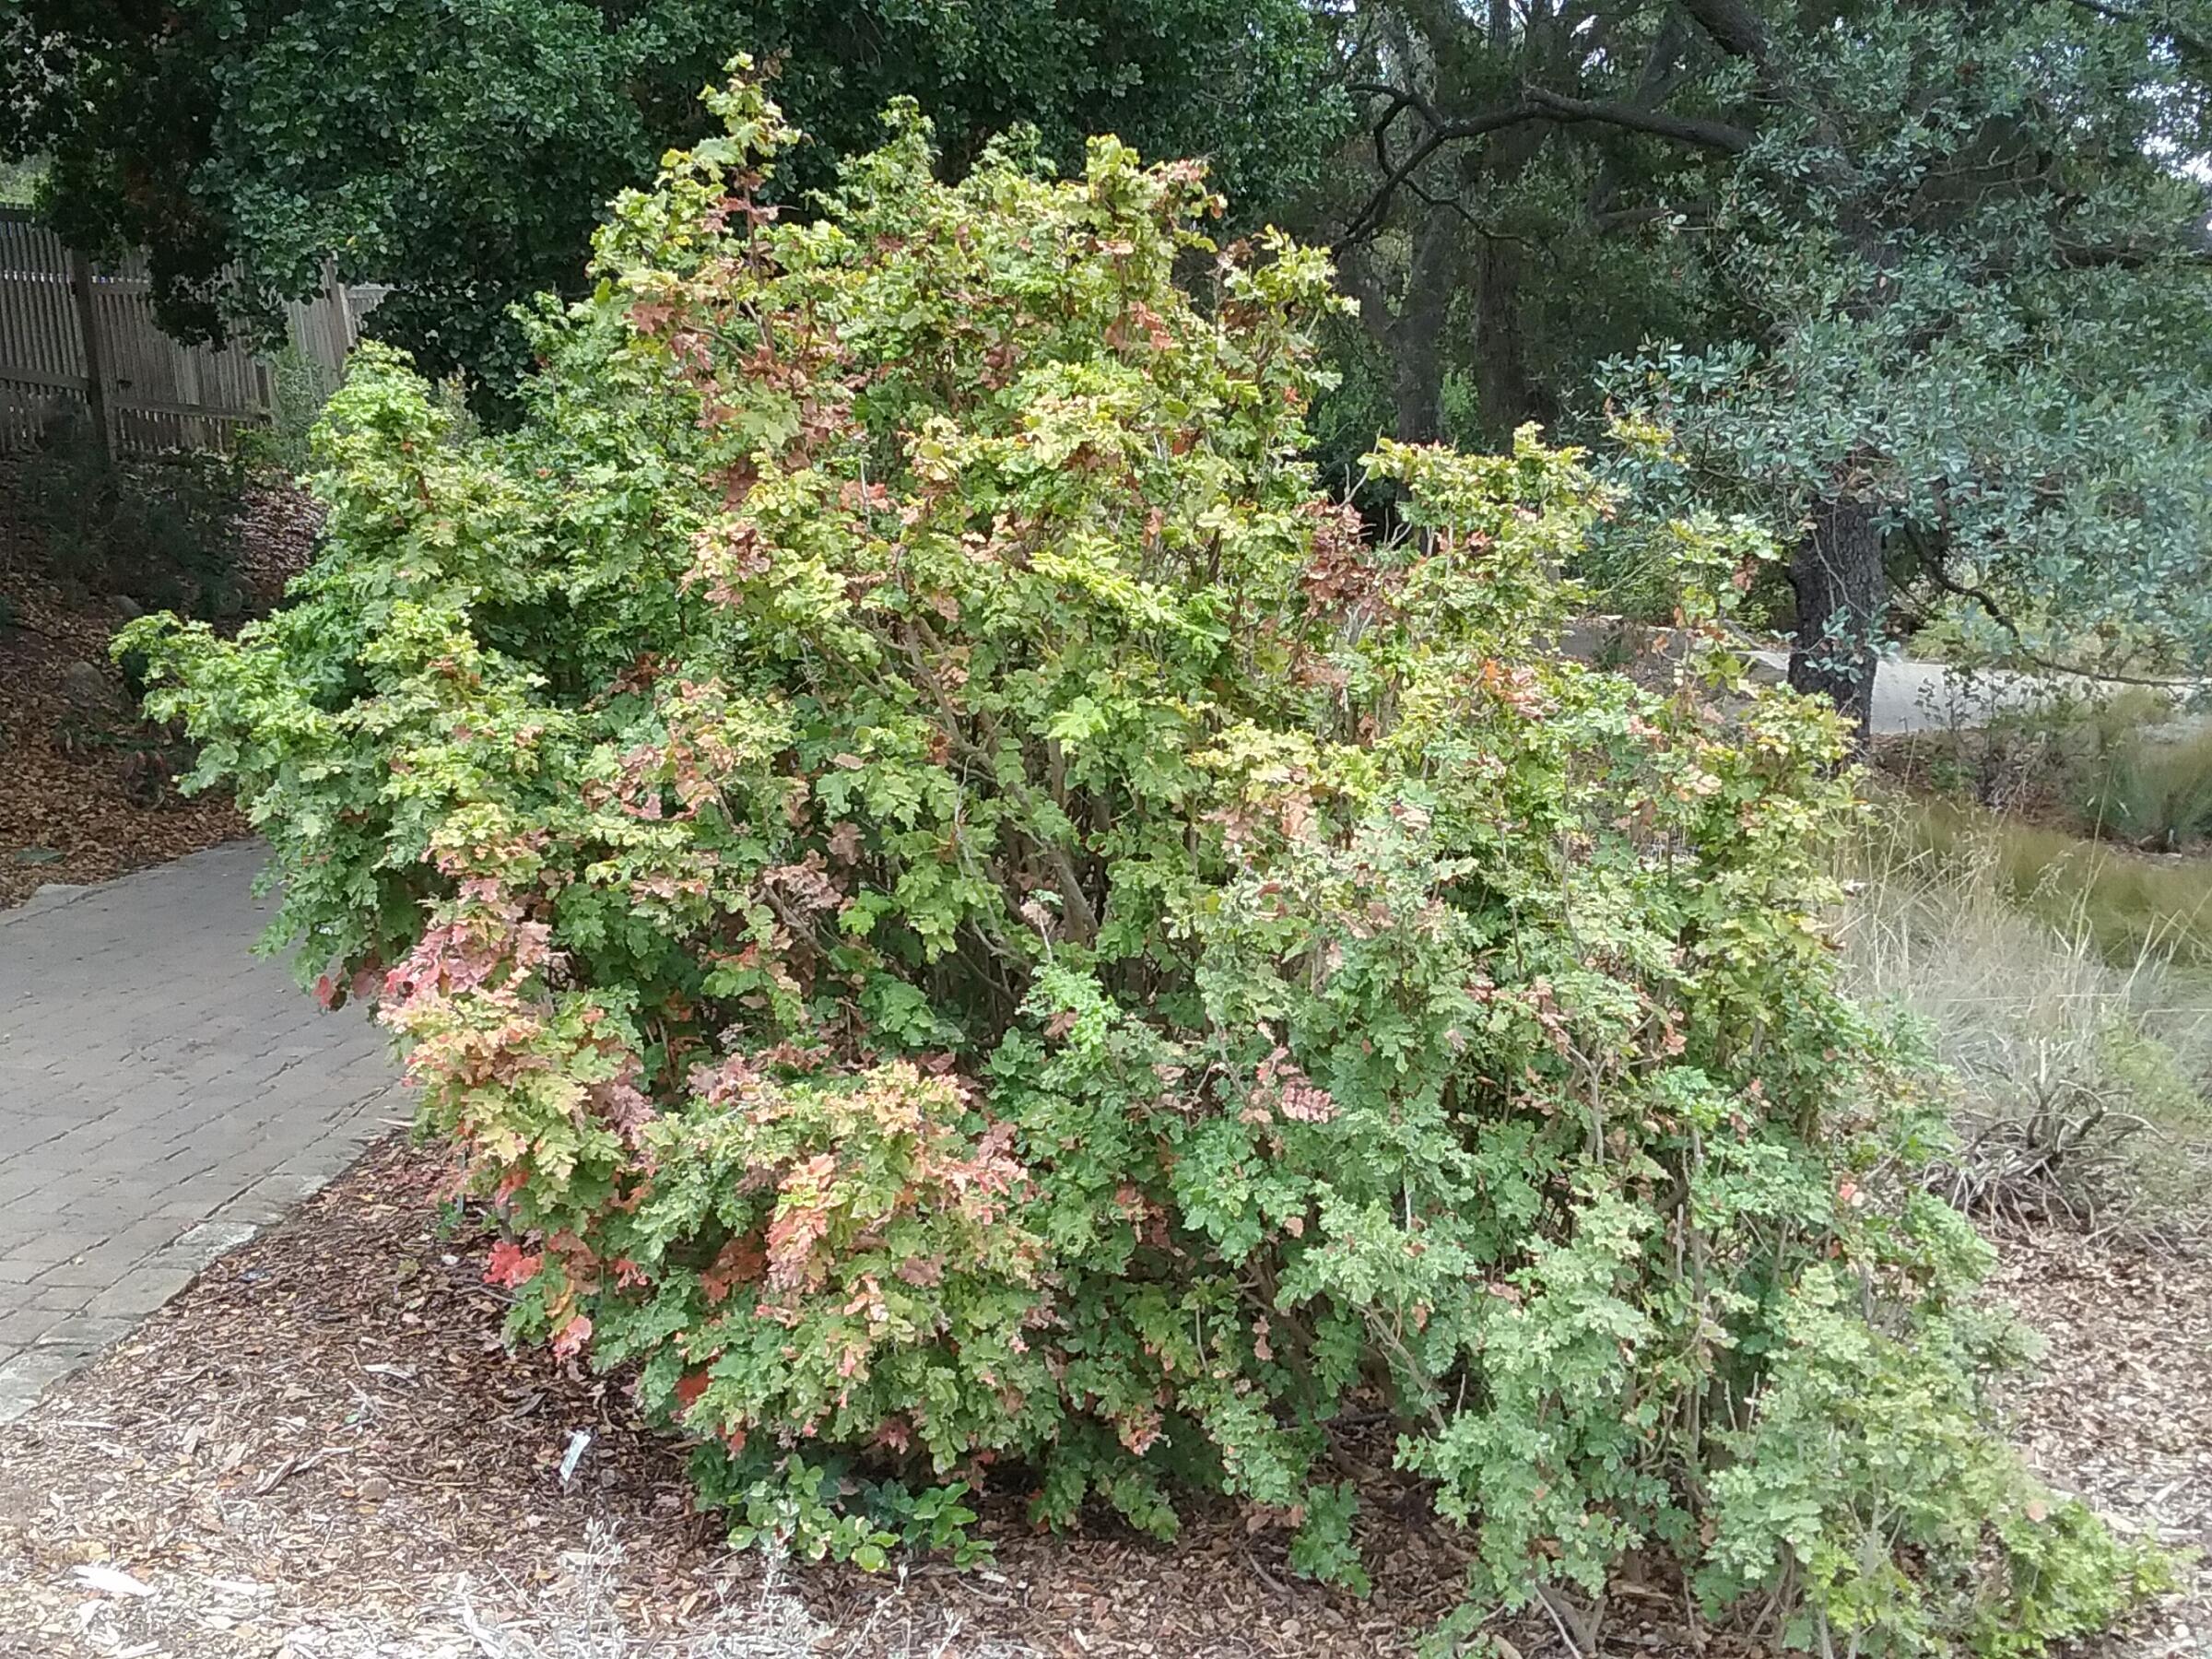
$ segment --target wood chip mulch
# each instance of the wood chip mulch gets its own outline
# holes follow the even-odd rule
[[[394,1138],[275,1230],[214,1265],[182,1297],[0,1434],[0,1656],[207,1659],[251,1654],[296,1659],[689,1659],[1080,1656],[1346,1656],[1403,1653],[1452,1602],[1460,1570],[1449,1541],[1375,1503],[1365,1543],[1378,1587],[1362,1602],[1290,1579],[1279,1534],[1250,1534],[1233,1514],[1198,1515],[1171,1550],[1103,1523],[1074,1537],[1032,1535],[1011,1496],[985,1506],[996,1564],[964,1575],[925,1561],[888,1576],[816,1567],[776,1573],[722,1546],[718,1523],[691,1510],[680,1448],[636,1422],[622,1383],[500,1342],[500,1300],[481,1280],[487,1239],[441,1227],[440,1161]],[[2123,1525],[2179,1545],[2212,1545],[2212,1265],[2048,1234],[2012,1242],[1999,1288],[2051,1336],[2048,1373],[2019,1400],[2021,1441],[2054,1484],[2089,1498]],[[1693,1643],[1661,1594],[1618,1599],[1604,1652],[1716,1657],[1744,1651],[1720,1640]],[[2212,1583],[2200,1583],[2107,1650],[2151,1659],[2197,1654],[2212,1624]],[[1499,1629],[1529,1659],[1565,1652],[1547,1630],[1524,1623]]]
[[[2186,1591],[2145,1615],[2125,1651],[2143,1659],[2206,1659],[2212,1654],[2212,1257],[2200,1250],[2183,1254],[2055,1228],[2000,1239],[2001,1263],[1991,1289],[2041,1335],[2046,1346],[2038,1373],[2015,1399],[2014,1436],[2042,1479],[2096,1507],[2118,1529],[2196,1557],[2181,1570]]]
[[[390,1141],[277,1230],[212,1265],[193,1288],[0,1436],[0,1630],[32,1632],[0,1654],[296,1655],[296,1659],[533,1652],[470,1634],[530,1625],[587,1557],[617,1555],[600,1600],[641,1641],[685,1630],[704,1611],[762,1606],[761,1560],[724,1547],[720,1523],[691,1512],[680,1448],[636,1423],[620,1381],[594,1377],[536,1350],[510,1355],[500,1342],[500,1301],[481,1280],[487,1240],[442,1237],[437,1225],[441,1168],[429,1155]],[[788,1653],[1108,1655],[1365,1655],[1402,1652],[1451,1605],[1460,1563],[1436,1541],[1403,1534],[1374,1597],[1363,1602],[1288,1580],[1281,1535],[1250,1535],[1233,1517],[1197,1521],[1171,1551],[1107,1525],[1077,1538],[1032,1536],[1010,1498],[985,1515],[997,1563],[980,1574],[918,1563],[904,1577],[817,1568],[788,1574],[812,1636]],[[104,1591],[83,1569],[120,1571],[152,1594]],[[590,1437],[568,1482],[559,1468],[580,1433]]]

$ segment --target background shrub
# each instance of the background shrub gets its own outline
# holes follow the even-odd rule
[[[235,617],[244,604],[238,573],[240,547],[237,524],[246,480],[240,464],[216,452],[195,452],[122,464],[109,459],[83,418],[56,422],[37,452],[16,471],[14,506],[53,576],[88,594],[124,595],[144,606],[172,607],[208,620]]]
[[[312,466],[311,436],[340,376],[288,339],[276,351],[271,362],[273,398],[268,423],[247,429],[241,436],[241,454],[250,466],[296,477]]]
[[[284,609],[229,642],[159,619],[128,632],[204,754],[278,848],[280,921],[327,1002],[370,993],[406,1043],[427,1124],[455,1140],[509,1230],[491,1272],[518,1291],[515,1329],[634,1373],[641,1401],[695,1441],[698,1480],[736,1530],[875,1564],[897,1543],[973,1553],[967,1496],[1007,1468],[1052,1524],[1098,1500],[1163,1538],[1193,1494],[1221,1494],[1286,1535],[1297,1569],[1360,1586],[1357,1491],[1338,1465],[1347,1408],[1391,1425],[1394,1457],[1470,1540],[1469,1594],[1597,1630],[1613,1570],[1632,1550],[1677,1562],[1713,1617],[1771,1606],[1798,1641],[2020,1651],[2104,1620],[2158,1571],[2030,1481],[1986,1423],[1981,1379],[2016,1346],[1970,1306],[1987,1250],[1913,1180],[1939,1119],[1907,1053],[1835,991],[1823,923],[1830,840],[1852,815],[1838,722],[1781,692],[1747,692],[1725,721],[1704,689],[1740,684],[1741,663],[1704,645],[1657,689],[1559,660],[1545,646],[1578,596],[1558,578],[1615,502],[1572,455],[1523,437],[1495,458],[1386,444],[1371,459],[1411,533],[1379,547],[1300,461],[1316,324],[1337,306],[1322,257],[1284,241],[1216,249],[1201,170],[1094,141],[1083,177],[1054,182],[1005,145],[948,187],[910,109],[806,224],[781,222],[758,194],[789,134],[744,80],[712,97],[729,135],[672,159],[657,189],[616,203],[589,302],[535,322],[543,370],[515,434],[468,433],[396,355],[366,350],[320,432],[329,549]],[[1683,623],[1700,634],[1744,574],[1741,535],[1678,527]]]
[[[2137,727],[2103,744],[2078,786],[2078,809],[2083,819],[2098,834],[2168,853],[2195,846],[2212,835],[2212,730],[2193,733],[2147,732]]]

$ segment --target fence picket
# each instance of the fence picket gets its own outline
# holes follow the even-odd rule
[[[267,360],[242,345],[188,346],[161,332],[154,317],[150,273],[142,254],[128,255],[118,267],[91,269],[83,305],[72,291],[72,251],[21,209],[0,208],[0,450],[34,445],[53,413],[71,406],[90,415],[92,403],[104,401],[111,444],[118,453],[147,453],[182,447],[231,448],[244,429],[267,422],[274,411],[274,378]],[[380,288],[348,290],[332,277],[317,298],[284,306],[290,342],[333,373],[359,337],[359,319],[382,297]],[[101,400],[91,396],[94,363],[100,364]]]

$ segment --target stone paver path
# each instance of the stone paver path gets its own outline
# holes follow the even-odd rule
[[[288,965],[248,954],[269,913],[249,892],[263,850],[245,842],[194,855],[94,888],[44,890],[20,910],[0,912],[0,1422],[19,1414],[47,1383],[78,1366],[182,1288],[207,1260],[240,1242],[345,1168],[363,1143],[406,1112],[384,1035],[357,1012],[325,1013],[294,984]]]

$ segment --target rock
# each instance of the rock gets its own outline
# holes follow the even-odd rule
[[[75,661],[63,667],[59,678],[59,687],[64,696],[74,708],[83,713],[104,713],[117,712],[124,700],[119,691],[97,665],[85,661]]]
[[[128,621],[142,617],[145,613],[144,607],[128,594],[119,594],[111,596],[108,603],[111,613],[120,620]]]

